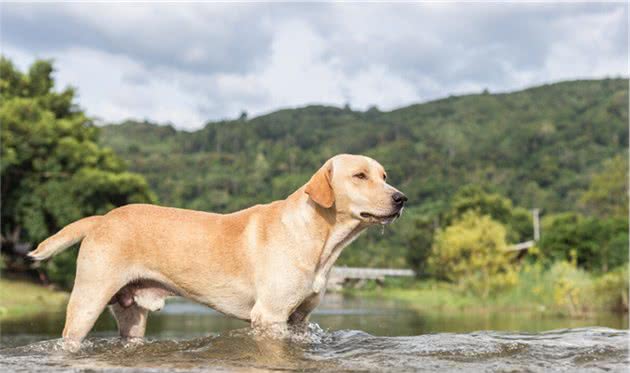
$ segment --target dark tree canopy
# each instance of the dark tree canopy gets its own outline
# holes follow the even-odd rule
[[[2,132],[1,165],[2,220],[1,231],[3,239],[2,252],[9,255],[22,254],[29,246],[19,246],[21,242],[37,243],[69,223],[86,216],[105,213],[114,207],[134,202],[149,202],[154,200],[146,182],[141,175],[125,171],[124,163],[110,149],[99,144],[99,131],[87,116],[74,102],[75,92],[71,87],[57,93],[54,88],[53,67],[51,61],[36,61],[26,73],[21,72],[5,57],[0,62],[0,119]]]

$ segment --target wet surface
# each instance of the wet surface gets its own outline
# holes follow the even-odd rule
[[[350,330],[327,332],[312,324],[309,332],[282,339],[272,339],[253,335],[249,328],[239,329],[224,334],[188,339],[147,340],[135,343],[123,341],[117,338],[89,338],[78,353],[63,352],[60,339],[30,343],[24,346],[4,348],[0,351],[4,370],[45,371],[67,371],[79,369],[100,369],[160,371],[185,370],[297,370],[338,371],[342,370],[397,371],[403,370],[458,371],[464,370],[489,371],[628,371],[628,331],[603,328],[585,328],[561,330],[534,334],[528,333],[482,332],[461,334],[443,333],[406,337],[377,337],[360,331]]]
[[[394,302],[339,298],[331,297],[319,310],[308,330],[296,331],[282,338],[273,338],[257,335],[242,322],[226,318],[197,305],[179,302],[170,304],[161,312],[150,317],[148,337],[145,341],[128,342],[115,337],[111,317],[104,315],[95,330],[77,353],[64,352],[58,336],[63,324],[63,314],[42,319],[9,323],[3,323],[0,353],[0,371],[54,371],[65,372],[81,370],[148,371],[163,372],[176,370],[189,371],[247,371],[292,370],[325,371],[512,371],[627,371],[629,361],[627,319],[610,316],[594,319],[579,320],[526,318],[522,315],[423,315]],[[501,329],[528,331],[476,331],[472,330]],[[542,332],[560,325],[571,327]],[[594,327],[594,322],[609,327]]]

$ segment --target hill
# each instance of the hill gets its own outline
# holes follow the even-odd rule
[[[390,182],[406,193],[415,214],[435,216],[442,212],[454,193],[466,184],[474,184],[509,197],[516,205],[528,208],[539,207],[546,213],[576,210],[579,197],[586,189],[593,173],[600,169],[605,161],[621,154],[627,158],[628,136],[628,79],[606,79],[557,83],[506,94],[480,94],[452,97],[384,112],[374,108],[364,112],[343,108],[316,106],[282,110],[258,117],[207,123],[204,128],[193,132],[179,131],[170,126],[160,126],[146,122],[127,122],[102,127],[101,143],[111,147],[128,163],[131,170],[143,174],[158,197],[160,204],[221,212],[233,211],[253,204],[283,198],[306,181],[324,160],[337,153],[357,153],[369,155],[380,161],[388,171]],[[384,237],[372,232],[341,257],[345,263],[402,266],[399,229],[395,226]],[[373,249],[361,251],[367,245]]]

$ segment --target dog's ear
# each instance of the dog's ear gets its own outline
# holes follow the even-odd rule
[[[334,194],[331,183],[332,169],[332,162],[327,161],[311,178],[307,184],[306,183],[305,193],[309,195],[312,200],[324,208],[331,208],[335,200]]]

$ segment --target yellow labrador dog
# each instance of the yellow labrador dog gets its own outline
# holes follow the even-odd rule
[[[306,322],[310,313],[319,303],[324,292],[330,270],[343,249],[370,225],[390,223],[400,216],[407,197],[387,183],[385,170],[376,160],[363,156],[342,154],[329,159],[306,184],[284,200],[256,206],[230,214],[219,214],[142,204],[129,205],[115,209],[105,215],[88,217],[71,224],[43,242],[29,255],[36,260],[43,260],[82,240],[77,262],[76,279],[67,309],[63,339],[76,345],[85,337],[104,308],[110,304],[122,337],[144,337],[148,312],[161,309],[167,296],[179,295],[209,306],[225,314],[251,322],[251,326],[265,328]]]

